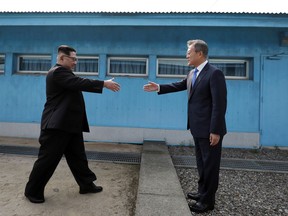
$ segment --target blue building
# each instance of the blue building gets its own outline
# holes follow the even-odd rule
[[[110,142],[141,143],[145,140],[163,140],[172,145],[184,145],[193,144],[193,139],[186,129],[187,107],[187,92],[182,92],[160,96],[154,93],[143,92],[143,85],[150,81],[161,83],[169,83],[183,79],[189,71],[185,57],[187,39],[204,39],[209,45],[209,60],[222,69],[225,74],[228,88],[228,107],[226,116],[228,132],[224,140],[224,146],[256,148],[261,147],[288,147],[288,134],[286,130],[288,115],[288,13],[225,13],[199,11],[193,12],[111,12],[107,11],[83,12],[18,12],[0,11],[0,136],[31,137],[38,137],[41,114],[45,101],[45,76],[48,69],[56,63],[57,47],[63,43],[75,48],[79,57],[78,66],[75,73],[83,77],[105,80],[114,77],[117,82],[121,84],[121,91],[117,93],[104,90],[103,94],[84,93],[91,132],[85,135],[86,140]]]

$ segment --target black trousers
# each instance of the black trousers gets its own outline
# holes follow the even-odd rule
[[[220,168],[221,156],[222,143],[223,137],[221,137],[218,144],[214,146],[210,146],[210,142],[208,138],[196,138],[194,137],[197,168],[199,176],[198,185],[198,192],[202,195],[199,201],[208,204],[215,205],[215,195],[218,188],[219,180],[219,172]]]
[[[66,160],[69,167],[76,181],[80,187],[84,186],[96,180],[96,176],[89,168],[84,146],[83,135],[82,133],[68,133],[63,131],[55,130],[42,130],[39,139],[40,147],[38,155],[38,158],[35,162],[32,170],[30,174],[28,183],[26,184],[25,193],[35,197],[44,198],[44,190],[46,185],[53,174],[61,159],[65,155]]]

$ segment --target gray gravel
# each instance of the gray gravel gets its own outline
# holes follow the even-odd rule
[[[288,216],[288,188],[287,184],[288,180],[288,173],[281,173],[235,170],[226,170],[220,169],[220,179],[219,188],[217,192],[215,210],[201,215],[213,215],[218,216],[229,215],[242,216],[246,215],[265,216],[283,215]],[[222,153],[222,157],[231,158],[250,159],[269,160],[288,161],[288,150],[272,149],[260,149],[256,150],[242,149],[231,149],[223,148]],[[176,168],[177,173],[184,193],[186,194],[197,189],[198,174],[196,168]],[[194,155],[194,147],[184,147],[186,146],[174,147],[170,146],[169,149],[171,155]],[[193,203],[194,201],[186,199],[188,203]]]

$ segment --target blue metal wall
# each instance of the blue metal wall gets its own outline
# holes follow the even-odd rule
[[[251,80],[227,80],[228,92],[227,127],[229,132],[260,132],[260,98],[261,54],[276,54],[282,51],[287,51],[287,47],[279,47],[279,38],[278,33],[284,29],[270,28],[257,28],[209,27],[165,26],[157,27],[101,26],[12,26],[0,26],[0,54],[6,54],[5,74],[0,75],[0,122],[39,122],[45,99],[45,75],[15,74],[16,67],[15,62],[17,54],[51,54],[55,64],[57,46],[61,44],[68,44],[77,49],[78,54],[99,55],[100,59],[100,67],[99,76],[89,76],[89,78],[100,79],[111,79],[106,76],[107,67],[106,60],[109,55],[141,55],[149,57],[149,76],[144,78],[134,77],[115,77],[115,80],[121,84],[121,91],[116,94],[105,89],[102,95],[89,93],[84,93],[90,126],[97,126],[138,127],[145,128],[186,129],[186,115],[187,97],[186,92],[182,92],[160,96],[154,93],[145,93],[141,87],[149,80],[161,83],[173,82],[179,80],[175,78],[156,78],[156,56],[176,56],[185,57],[186,49],[186,40],[200,38],[208,42],[210,57],[224,58],[231,57],[250,57],[254,59],[251,69]]]

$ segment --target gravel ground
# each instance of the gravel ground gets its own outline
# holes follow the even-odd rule
[[[241,216],[245,215],[262,216],[281,216],[288,215],[288,189],[287,185],[288,177],[288,173],[279,173],[252,171],[230,170],[220,169],[220,179],[219,188],[216,195],[216,200],[215,209],[212,211],[201,215],[230,216]],[[252,149],[231,149],[223,148],[222,153],[222,157],[229,158],[268,160],[288,161],[288,150],[272,149]],[[198,174],[196,169],[192,168],[176,168],[177,173],[184,193],[186,194],[197,189]],[[194,155],[194,147],[174,147],[170,146],[169,151],[171,155]],[[192,203],[195,201],[187,200],[188,203]]]

